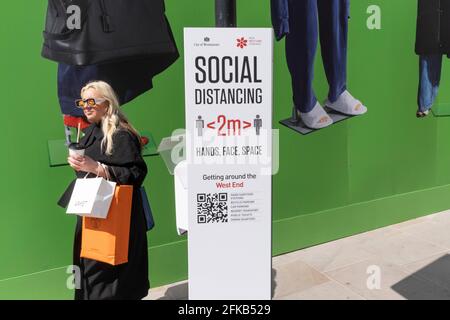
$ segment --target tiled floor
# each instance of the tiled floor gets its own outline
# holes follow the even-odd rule
[[[318,299],[322,300],[329,299],[337,300],[357,299],[450,299],[450,210],[369,232],[276,257],[273,260],[273,271],[274,299]],[[147,299],[187,299],[188,291],[187,282],[180,282],[151,290]]]

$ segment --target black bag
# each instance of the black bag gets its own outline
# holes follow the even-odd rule
[[[145,188],[145,187],[141,186],[140,190],[142,201],[143,208],[146,221],[147,232],[148,231],[152,230],[154,228],[155,224],[151,207],[148,198]]]
[[[157,55],[159,60],[166,55],[173,61],[174,54],[178,58],[178,52],[165,13],[164,0],[49,0],[48,5],[42,56],[51,60],[72,65],[88,65],[137,59],[147,59]],[[67,13],[68,6],[78,5],[81,15],[81,29],[70,29],[67,25],[68,19],[72,18],[73,12]]]

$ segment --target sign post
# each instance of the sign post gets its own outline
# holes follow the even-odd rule
[[[188,180],[188,211],[189,299],[271,299],[271,292],[272,160],[272,72],[273,40],[272,29],[264,28],[186,28],[184,32],[185,58],[186,149]]]
[[[215,0],[215,11],[216,23],[216,27],[236,27],[237,22],[236,13],[236,0]]]

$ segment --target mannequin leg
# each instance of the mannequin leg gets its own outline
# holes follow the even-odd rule
[[[330,102],[335,102],[342,93],[346,90],[347,82],[347,49],[349,5],[349,0],[318,0],[321,52],[325,71],[329,85],[329,93],[328,98]]]
[[[351,115],[360,115],[367,112],[367,108],[358,100],[353,97],[347,90],[347,58],[348,36],[348,21],[350,4],[350,0],[318,0],[321,49],[324,67],[329,85],[329,90],[328,99],[325,103],[328,107],[344,114]]]
[[[312,85],[314,74],[314,61],[316,53],[318,36],[317,13],[317,0],[289,0],[289,16],[290,32],[286,37],[286,55],[288,67],[291,75],[292,80],[293,98],[296,108],[302,112],[308,112],[312,110],[317,101]]]
[[[314,62],[317,49],[318,36],[317,5],[317,0],[289,0],[289,22],[290,32],[286,37],[286,54],[288,66],[292,80],[293,98],[295,107],[294,114],[298,111],[305,125],[314,129],[320,129],[332,124],[332,120],[318,102],[313,89],[314,67]]]
[[[436,55],[424,55],[420,56],[419,61],[419,78],[418,101],[418,111],[417,116],[420,117],[427,115],[433,104],[437,96],[441,77],[442,59],[442,55],[438,54]]]

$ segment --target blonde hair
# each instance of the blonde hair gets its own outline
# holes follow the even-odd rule
[[[102,151],[105,150],[105,155],[111,155],[113,150],[113,136],[117,130],[122,128],[127,130],[136,136],[140,142],[140,136],[138,132],[129,122],[127,118],[120,109],[120,106],[118,98],[112,87],[107,83],[103,81],[93,81],[84,86],[81,91],[81,96],[89,89],[95,89],[106,101],[107,99],[109,105],[107,111],[102,120],[102,129],[104,136],[101,143]]]

